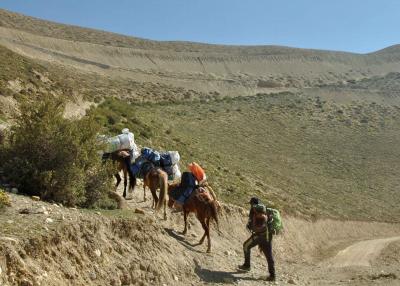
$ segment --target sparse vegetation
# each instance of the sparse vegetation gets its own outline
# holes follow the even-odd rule
[[[107,194],[111,189],[111,179],[109,175],[101,164],[101,159],[97,152],[99,148],[96,139],[98,129],[92,118],[86,117],[80,120],[73,121],[63,118],[64,102],[60,99],[47,95],[39,101],[26,100],[20,106],[20,114],[15,119],[15,124],[10,131],[10,135],[5,145],[1,147],[2,155],[5,159],[1,163],[9,180],[17,185],[20,191],[29,195],[37,195],[43,199],[62,203],[69,206],[79,205],[89,207],[94,206],[101,207],[103,203],[107,208],[112,208],[113,204],[109,202]]]
[[[5,190],[0,189],[0,209],[1,211],[4,207],[9,206],[11,205],[10,200],[8,196],[4,191]]]
[[[164,84],[147,82],[139,82],[129,79],[111,78],[92,73],[88,74],[72,68],[62,68],[59,66],[50,64],[44,65],[37,63],[33,60],[18,54],[0,45],[0,62],[5,68],[0,70],[0,96],[12,97],[18,102],[27,96],[31,97],[39,97],[44,92],[57,95],[73,101],[78,97],[98,103],[103,101],[106,98],[123,98],[131,102],[153,102],[183,100],[187,91],[185,89]],[[186,100],[194,100],[194,98],[201,98],[207,95],[200,92],[192,91],[193,97]],[[9,117],[4,110],[0,110],[0,120]],[[114,120],[111,116],[109,120]]]
[[[156,148],[181,151],[183,170],[189,161],[197,161],[205,167],[213,185],[223,200],[244,206],[250,195],[257,195],[287,213],[317,217],[335,217],[359,219],[367,219],[372,215],[371,210],[379,209],[379,213],[374,212],[374,219],[394,221],[398,219],[399,205],[395,195],[398,173],[392,170],[397,169],[400,155],[399,146],[391,143],[399,140],[400,113],[396,107],[358,103],[350,104],[337,104],[299,94],[279,94],[202,102],[159,104],[129,104],[121,100],[109,99],[92,111],[95,118],[110,132],[119,132],[124,125],[134,132],[138,143]],[[110,126],[105,119],[110,114],[116,117],[116,123]],[[226,110],[240,110],[240,112],[226,112]],[[142,136],[147,130],[150,136]]]

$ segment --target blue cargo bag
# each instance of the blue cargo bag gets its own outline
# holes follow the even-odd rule
[[[143,147],[141,151],[142,156],[147,160],[157,165],[158,165],[160,160],[160,156],[159,152],[155,151],[150,148],[146,147]]]
[[[184,204],[189,197],[196,188],[197,187],[196,182],[196,180],[194,176],[191,172],[183,172],[182,175],[181,179],[181,183],[176,194],[176,201],[179,203]]]
[[[164,168],[164,167],[168,167],[172,166],[172,162],[171,155],[168,153],[162,153],[160,156],[160,166]]]

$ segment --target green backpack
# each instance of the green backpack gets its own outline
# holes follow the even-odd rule
[[[271,225],[271,229],[273,233],[273,234],[278,235],[283,229],[283,225],[281,216],[279,211],[275,209],[270,208],[266,208],[267,212],[271,215],[273,219]]]

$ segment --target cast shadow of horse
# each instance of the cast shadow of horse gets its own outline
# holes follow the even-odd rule
[[[207,269],[201,267],[196,259],[194,261],[195,267],[194,271],[196,274],[203,282],[208,283],[232,284],[241,281],[265,281],[264,277],[259,278],[246,276],[235,276],[238,275],[243,275],[247,273],[239,270],[233,271],[219,271]]]
[[[199,245],[198,243],[194,244],[190,243],[191,242],[186,241],[185,237],[182,236],[172,229],[168,228],[164,228],[168,235],[175,239],[182,245],[189,250],[199,253],[204,253],[200,251],[194,248],[194,247]]]
[[[242,272],[236,271],[231,272],[227,271],[218,271],[202,268],[199,264],[197,260],[194,260],[195,266],[195,267],[194,271],[199,278],[204,282],[209,283],[222,283],[231,284],[236,282],[241,279],[238,277],[234,276],[234,274],[239,274]]]

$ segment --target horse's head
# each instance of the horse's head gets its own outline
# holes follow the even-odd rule
[[[171,195],[172,192],[178,187],[179,187],[180,184],[176,182],[174,183],[168,184],[168,207],[172,208],[174,204],[175,200],[174,199]]]
[[[170,196],[168,202],[168,207],[171,208],[172,208],[175,202]]]
[[[178,187],[180,186],[179,182],[175,182],[168,184],[168,193],[170,196],[170,193]]]

